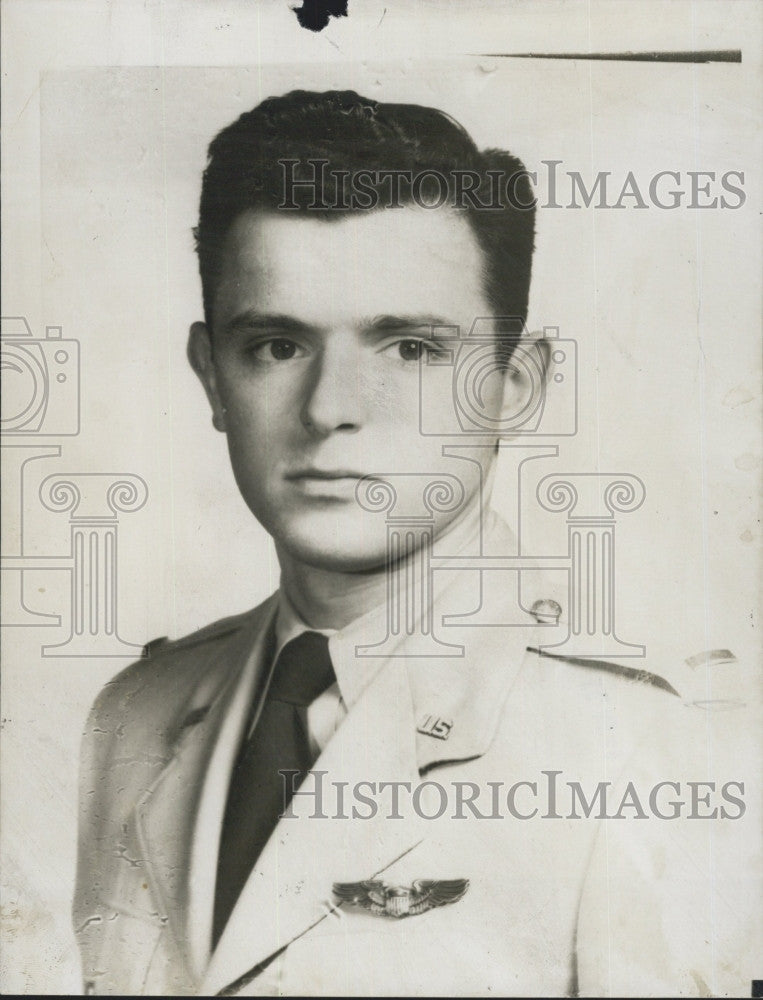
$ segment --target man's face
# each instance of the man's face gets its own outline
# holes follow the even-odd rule
[[[331,223],[303,216],[243,213],[228,232],[210,336],[203,324],[193,325],[189,351],[213,406],[215,426],[225,430],[236,481],[250,509],[285,552],[310,565],[347,571],[367,570],[384,564],[386,557],[385,514],[365,511],[356,500],[356,487],[361,477],[389,478],[399,498],[393,514],[426,517],[422,488],[443,473],[458,477],[465,491],[458,508],[434,515],[435,537],[473,515],[480,502],[479,465],[442,455],[444,439],[420,434],[420,355],[439,350],[432,338],[432,325],[459,326],[464,336],[476,318],[491,315],[481,287],[481,252],[467,221],[452,212],[408,208],[351,214]],[[451,382],[441,371],[428,388],[425,402],[434,424],[457,428]],[[484,413],[499,418],[505,390],[515,392],[512,381],[497,372],[482,385]],[[491,463],[490,438],[461,438],[463,458]],[[421,374],[424,380],[435,370],[424,364]]]

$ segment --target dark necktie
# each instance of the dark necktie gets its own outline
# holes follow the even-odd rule
[[[285,645],[278,657],[260,716],[250,737],[246,739],[231,777],[218,857],[212,940],[215,947],[241,891],[257,859],[296,789],[314,762],[305,728],[300,712],[336,681],[328,650],[328,638],[316,632],[305,632]],[[279,774],[283,770],[301,772],[292,780]]]

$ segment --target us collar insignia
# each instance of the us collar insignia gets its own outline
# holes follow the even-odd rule
[[[417,728],[417,732],[442,740],[447,740],[453,727],[453,721],[433,714],[428,714],[422,718]]]
[[[433,908],[457,902],[464,896],[469,886],[469,879],[433,880],[420,879],[413,882],[411,886],[393,886],[379,880],[372,880],[333,884],[333,892],[338,902],[362,907],[369,910],[376,915],[397,918],[419,915]]]

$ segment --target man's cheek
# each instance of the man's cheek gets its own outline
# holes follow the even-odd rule
[[[267,447],[262,439],[258,441],[249,434],[240,434],[239,429],[234,426],[228,428],[228,448],[231,461],[237,480],[248,485],[250,489],[265,478],[264,461],[267,454]]]

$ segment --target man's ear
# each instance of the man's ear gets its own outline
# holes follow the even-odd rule
[[[521,429],[523,422],[523,414],[529,421],[543,402],[551,361],[551,343],[539,332],[532,332],[522,336],[508,362],[504,381],[503,404],[501,418],[507,425]],[[511,433],[506,433],[503,437],[512,437]]]
[[[216,373],[213,358],[211,336],[209,329],[204,322],[194,322],[190,328],[187,349],[187,355],[191,366],[201,381],[208,399],[212,408],[212,418],[213,426],[219,431],[224,432],[226,428],[225,418],[226,410],[222,403],[218,390]]]

